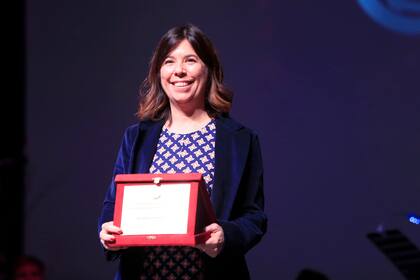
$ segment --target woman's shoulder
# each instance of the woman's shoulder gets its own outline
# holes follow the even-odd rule
[[[125,137],[131,138],[135,138],[138,134],[143,132],[147,130],[156,126],[159,126],[163,124],[162,121],[142,120],[128,126],[125,130]]]
[[[216,118],[216,125],[220,125],[224,128],[233,132],[244,133],[250,134],[252,136],[257,136],[257,133],[252,129],[244,125],[240,122],[229,116],[221,116]]]

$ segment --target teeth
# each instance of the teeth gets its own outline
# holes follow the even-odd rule
[[[189,85],[189,82],[176,82],[172,84],[175,86],[178,87],[183,87]]]

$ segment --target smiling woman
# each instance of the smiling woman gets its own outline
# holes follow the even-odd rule
[[[157,120],[171,118],[169,103],[170,99],[170,91],[166,92],[169,88],[168,85],[176,81],[195,82],[194,89],[200,91],[193,94],[203,95],[205,110],[213,117],[219,114],[226,114],[230,111],[232,100],[232,92],[223,85],[223,71],[215,50],[210,40],[205,36],[203,32],[193,25],[186,25],[173,28],[166,33],[161,39],[156,48],[151,60],[149,72],[147,77],[143,83],[139,108],[137,115],[140,119],[148,119]]]
[[[183,107],[182,111],[191,111],[199,108],[203,111],[205,111],[204,104],[205,96],[205,83],[206,85],[208,71],[205,65],[195,52],[190,43],[184,39],[174,50],[170,52],[168,56],[164,61],[160,71],[161,84],[163,89],[168,97],[172,113],[176,107]]]
[[[222,68],[216,53],[209,39],[196,26],[186,25],[171,29],[161,39],[152,57],[149,72],[141,90],[141,97],[137,114],[141,122],[127,128],[115,165],[113,175],[132,173],[185,173],[198,172],[202,174],[217,218],[216,222],[206,226],[204,230],[211,236],[206,242],[195,247],[181,247],[177,246],[159,247],[121,248],[110,246],[115,240],[115,236],[123,233],[123,229],[113,225],[113,216],[115,200],[115,184],[111,181],[104,203],[99,222],[99,236],[107,257],[111,260],[120,259],[120,267],[115,279],[250,279],[245,259],[245,253],[258,243],[266,231],[266,216],[264,212],[263,171],[259,142],[256,134],[229,117],[229,112],[232,100],[232,93],[224,87]]]

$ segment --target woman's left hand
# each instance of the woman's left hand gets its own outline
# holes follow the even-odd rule
[[[224,243],[224,232],[222,228],[219,224],[215,223],[211,223],[213,224],[208,225],[205,229],[206,232],[210,232],[210,238],[203,244],[198,244],[196,247],[211,257],[216,257],[221,251],[223,247]]]

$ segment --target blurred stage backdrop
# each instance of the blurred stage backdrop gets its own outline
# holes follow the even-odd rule
[[[25,252],[40,257],[46,263],[48,279],[111,279],[116,266],[104,260],[97,235],[97,218],[111,175],[114,160],[125,128],[135,122],[138,88],[146,73],[150,56],[160,36],[172,26],[189,22],[198,25],[214,42],[224,66],[226,83],[235,93],[232,116],[259,133],[264,154],[266,209],[269,219],[268,233],[260,244],[247,255],[253,279],[293,279],[305,268],[321,272],[331,279],[405,279],[398,269],[366,236],[371,233],[397,229],[420,247],[420,226],[408,222],[407,213],[420,213],[420,16],[419,1],[293,1],[256,0],[234,1],[122,1],[42,0],[26,2],[26,41],[27,45],[26,86],[26,157]]]

